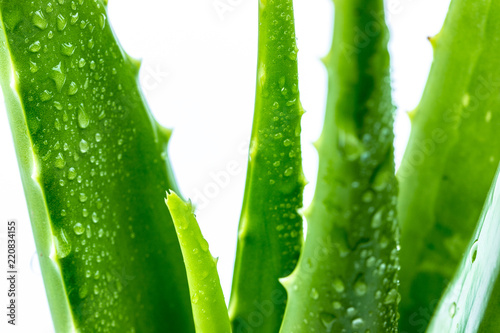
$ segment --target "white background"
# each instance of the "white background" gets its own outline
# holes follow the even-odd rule
[[[226,299],[229,295],[236,242],[237,228],[245,181],[248,142],[251,130],[254,96],[257,46],[257,0],[193,0],[189,1],[159,0],[110,0],[109,7],[110,21],[124,48],[132,56],[144,59],[140,76],[144,92],[154,114],[162,124],[175,129],[170,146],[170,154],[179,184],[185,196],[190,197],[198,204],[197,216],[214,256],[220,257],[218,266]],[[36,255],[14,150],[3,101],[0,95],[0,267],[0,332],[53,332],[51,321]],[[411,128],[405,112],[413,109],[419,101],[432,59],[432,49],[426,38],[440,31],[450,0],[387,0],[387,18],[391,31],[390,51],[392,56],[394,101],[398,108],[396,120],[396,163],[400,161]],[[319,59],[329,51],[332,33],[333,7],[331,0],[295,0],[296,28],[298,40],[301,101],[306,111],[302,121],[304,170],[309,183],[305,190],[305,206],[310,202],[314,190],[317,167],[317,155],[311,144],[318,137],[322,127],[326,89],[326,73]],[[7,219],[18,219],[19,268],[18,326],[14,328],[6,326],[6,282],[4,277],[6,256],[5,232]],[[230,177],[230,181],[218,184],[215,180],[228,166],[238,165],[238,173]],[[217,12],[215,4],[222,4],[227,10]]]

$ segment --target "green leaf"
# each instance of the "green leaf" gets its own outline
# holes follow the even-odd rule
[[[447,332],[451,333],[474,332],[496,332],[500,326],[500,321],[498,314],[500,307],[500,222],[500,183],[497,177],[493,184],[489,197],[486,201],[482,215],[454,278],[448,287],[439,305],[427,331],[429,333],[436,333]]]
[[[261,332],[278,332],[286,304],[286,293],[278,279],[291,273],[297,263],[302,242],[302,218],[297,211],[302,205],[302,194],[305,183],[301,162],[300,134],[301,130],[300,122],[303,112],[300,101],[298,87],[297,54],[292,0],[267,0],[259,2],[259,46],[255,110],[245,194],[239,229],[239,234],[232,291],[229,310],[234,332],[244,332],[252,329]]]
[[[231,329],[227,310],[217,270],[217,259],[210,254],[207,241],[203,237],[200,229],[195,217],[193,208],[191,202],[185,203],[174,191],[167,195],[166,203],[172,216],[183,255],[186,268],[189,285],[195,325],[197,332],[204,333],[230,333]]]
[[[194,332],[185,268],[174,227],[163,199],[165,189],[176,189],[166,152],[169,133],[153,120],[138,86],[138,67],[125,53],[116,41],[108,21],[104,4],[101,0],[73,1],[0,1],[0,53],[1,83],[6,102],[41,267],[56,332],[160,332],[167,327],[174,332]]]
[[[421,332],[426,326],[432,312],[447,284],[455,272],[469,241],[477,222],[500,159],[500,137],[497,132],[500,125],[500,59],[498,55],[500,48],[499,31],[500,5],[495,1],[453,0],[441,33],[430,39],[434,49],[435,57],[421,102],[412,114],[412,130],[407,150],[398,173],[400,184],[400,194],[398,208],[401,226],[401,311],[400,330],[408,332]]]
[[[389,56],[387,49],[388,31],[385,23],[383,0],[339,0],[335,3],[335,19],[334,34],[331,52],[324,60],[329,73],[329,86],[325,122],[322,134],[316,145],[319,153],[319,168],[317,186],[313,201],[306,213],[308,224],[305,246],[298,265],[292,275],[282,280],[288,292],[289,298],[281,333],[324,332],[397,332],[397,306],[399,299],[397,288],[398,255],[397,244],[398,229],[395,214],[397,185],[394,173],[393,140],[393,106],[391,100]]]

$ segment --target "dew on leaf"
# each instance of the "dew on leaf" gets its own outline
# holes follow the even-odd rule
[[[67,21],[65,17],[61,14],[59,14],[56,19],[56,22],[57,28],[59,31],[63,31],[65,28],[67,24]]]
[[[47,28],[48,24],[48,22],[44,15],[42,10],[39,10],[35,12],[32,19],[33,24],[37,27],[43,30]]]
[[[76,223],[73,228],[75,233],[75,234],[80,235],[82,235],[83,234],[85,230],[82,224],[80,223]]]

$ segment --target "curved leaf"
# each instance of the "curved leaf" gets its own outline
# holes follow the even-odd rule
[[[163,199],[165,189],[176,189],[165,150],[169,133],[153,120],[138,86],[138,67],[124,52],[116,41],[108,22],[104,4],[101,0],[72,1],[23,0],[19,1],[0,1],[0,48],[1,82],[6,101],[37,248],[52,315],[57,332],[158,332],[169,326],[175,332],[194,331],[185,269],[175,231]]]
[[[305,183],[301,162],[300,134],[301,130],[300,122],[303,112],[299,98],[297,62],[297,51],[295,35],[293,5],[293,0],[260,0],[259,5],[259,46],[255,110],[245,193],[239,228],[238,242],[231,298],[229,310],[234,332],[245,332],[252,329],[261,332],[278,332],[286,304],[286,293],[278,279],[291,273],[297,263],[302,243],[302,218],[297,211],[302,205],[302,194]]]
[[[389,74],[388,33],[385,23],[383,0],[336,0],[335,5],[335,19],[334,34],[331,52],[324,60],[329,73],[329,88],[325,122],[322,134],[316,145],[319,153],[319,168],[317,186],[313,201],[306,213],[308,228],[305,246],[298,265],[292,275],[282,280],[288,292],[289,298],[281,333],[321,332],[397,332],[397,307],[399,296],[397,289],[398,254],[397,247],[398,230],[395,215],[397,188],[394,172],[393,149],[393,111]]]
[[[400,188],[398,210],[401,226],[401,311],[400,329],[404,332],[420,332],[425,329],[435,306],[460,262],[477,222],[500,159],[500,137],[498,133],[500,121],[500,59],[497,55],[500,50],[499,31],[500,3],[488,0],[453,0],[441,32],[431,39],[435,55],[425,90],[419,105],[412,115],[412,130],[408,146],[398,173]]]
[[[500,186],[497,172],[497,177],[493,184],[490,194],[485,204],[483,213],[455,276],[442,298],[428,329],[427,333],[438,333],[445,332],[454,333],[477,332],[486,333],[499,331],[500,323],[498,313],[500,306]]]

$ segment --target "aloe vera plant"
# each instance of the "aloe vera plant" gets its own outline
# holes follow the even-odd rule
[[[398,206],[402,231],[401,240],[401,331],[413,332],[424,329],[434,308],[461,260],[478,219],[500,159],[500,140],[497,134],[500,123],[498,90],[500,86],[499,60],[497,56],[500,45],[497,39],[499,28],[496,18],[500,12],[500,6],[492,1],[454,0],[451,4],[449,12],[441,32],[430,39],[434,49],[434,60],[426,87],[420,103],[412,114],[412,132],[398,176],[401,191]]]
[[[329,76],[328,100],[324,128],[321,136],[316,145],[320,159],[317,187],[313,201],[307,212],[308,232],[304,249],[297,268],[292,275],[282,281],[290,295],[281,332],[285,333],[313,331],[318,332],[353,332],[371,330],[375,332],[397,332],[397,304],[399,295],[397,291],[397,224],[395,218],[395,199],[397,187],[394,174],[392,123],[394,107],[391,102],[391,91],[389,83],[389,57],[387,49],[388,33],[384,20],[382,0],[368,1],[335,1],[335,23],[332,49],[324,60]],[[364,45],[358,44],[360,31],[364,32],[368,25],[375,28]]]
[[[315,198],[305,214],[308,222],[307,237],[303,242],[302,193],[305,185],[301,153],[301,107],[298,85],[297,51],[292,0],[259,0],[259,31],[255,109],[244,200],[241,214],[232,291],[228,312],[214,259],[196,221],[193,206],[180,198],[166,150],[171,132],[158,124],[149,112],[137,82],[139,63],[123,52],[108,23],[105,0],[0,1],[0,82],[6,102],[52,317],[56,332],[182,332],[215,333],[398,332],[398,304],[401,299],[399,332],[498,332],[499,265],[498,186],[495,182],[481,218],[480,213],[500,160],[500,143],[496,137],[500,61],[497,57],[500,7],[494,1],[453,0],[442,32],[430,39],[435,51],[435,59],[421,103],[411,115],[413,129],[398,177],[402,189],[399,194],[394,168],[393,125],[388,39],[383,0],[335,0],[335,20],[332,47],[324,61],[329,75],[327,107],[323,131],[316,145],[320,160]],[[429,327],[421,309],[431,310],[453,277]],[[402,271],[399,275],[399,226],[402,230]]]
[[[193,324],[185,269],[172,221],[162,199],[166,189],[176,189],[166,154],[169,132],[153,120],[139,89],[137,80],[138,64],[127,56],[118,44],[108,23],[104,1],[0,1],[0,52],[1,82],[15,143],[42,272],[56,332],[158,332],[167,326],[177,332],[193,332]]]
[[[293,4],[291,0],[259,1],[259,48],[255,110],[245,193],[239,228],[238,241],[233,284],[229,309],[234,332],[243,332],[250,330],[265,332],[277,332],[281,324],[286,302],[286,294],[278,279],[291,273],[297,263],[302,242],[302,219],[298,211],[302,204],[302,193],[305,182],[302,170],[300,140],[300,121],[303,111],[299,100],[297,58],[293,12]]]

